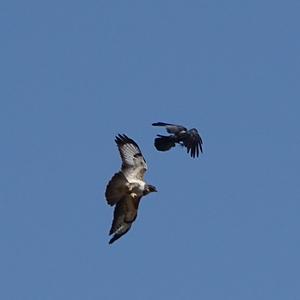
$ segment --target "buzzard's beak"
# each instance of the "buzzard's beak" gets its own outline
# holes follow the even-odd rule
[[[155,186],[151,185],[147,185],[146,189],[145,190],[145,195],[146,195],[152,192],[157,192],[157,190]]]
[[[151,192],[157,192],[157,190],[155,186],[151,185],[150,187],[149,185],[150,191]]]

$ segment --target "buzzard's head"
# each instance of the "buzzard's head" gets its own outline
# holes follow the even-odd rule
[[[147,184],[145,187],[143,194],[144,195],[146,195],[152,192],[157,192],[157,190],[155,186]]]

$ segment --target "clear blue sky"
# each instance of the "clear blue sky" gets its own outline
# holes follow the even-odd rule
[[[1,61],[0,78],[0,127],[1,147],[0,170],[0,267],[0,299],[17,300],[145,299],[266,300],[300,300],[300,217],[300,120],[300,34],[299,1],[232,1],[66,1],[7,1],[0,4]],[[148,163],[147,180],[158,188],[159,192],[145,197],[141,205],[138,218],[131,231],[113,245],[108,245],[108,234],[113,212],[104,199],[104,191],[108,180],[120,167],[120,158],[113,139],[117,133],[125,133],[138,142]],[[194,161],[180,148],[162,154],[153,148],[153,138],[158,131],[150,125],[156,121],[174,122],[199,129],[204,141],[204,154]]]

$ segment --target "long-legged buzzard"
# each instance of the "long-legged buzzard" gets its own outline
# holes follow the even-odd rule
[[[122,165],[121,170],[114,175],[107,185],[105,194],[107,202],[111,207],[115,205],[113,222],[109,234],[113,236],[109,242],[111,244],[129,231],[137,216],[137,213],[140,201],[142,197],[152,192],[157,192],[155,186],[148,184],[144,181],[144,175],[147,169],[147,164],[136,142],[125,135],[119,135],[116,137],[115,141],[118,147],[122,161]]]

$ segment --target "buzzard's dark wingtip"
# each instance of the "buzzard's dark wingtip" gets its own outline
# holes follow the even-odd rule
[[[122,138],[123,138],[121,134],[118,134],[115,138],[115,142],[118,144],[120,144],[122,140]]]
[[[115,141],[118,145],[118,143],[123,143],[128,139],[130,139],[124,134],[119,134],[115,137]]]
[[[115,141],[118,146],[121,146],[127,144],[132,144],[139,149],[139,147],[135,141],[127,136],[126,134],[119,134],[115,137]]]
[[[123,145],[129,143],[131,143],[135,145],[137,144],[130,138],[125,134],[119,134],[115,137],[115,141],[117,145]]]

